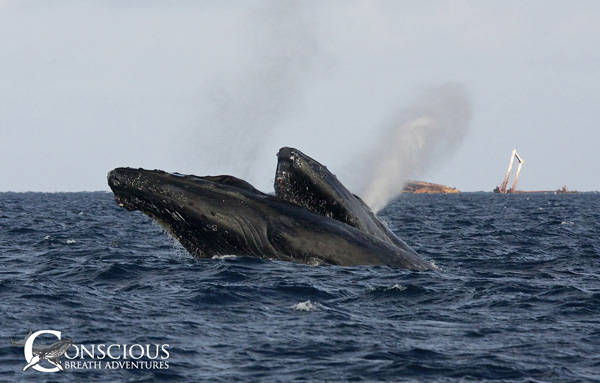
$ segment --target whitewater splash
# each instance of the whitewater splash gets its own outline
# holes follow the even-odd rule
[[[319,311],[320,309],[320,304],[315,302],[316,303],[312,303],[309,299],[308,301],[302,302],[299,303],[291,307],[293,309],[299,311],[304,311],[308,312]]]
[[[395,197],[399,194],[409,179],[425,170],[437,159],[447,157],[460,143],[469,124],[471,112],[464,89],[460,85],[450,84],[428,90],[409,108],[402,113],[382,136],[374,148],[368,153],[365,168],[361,173],[367,175],[362,181],[359,193],[375,213],[382,209]]]

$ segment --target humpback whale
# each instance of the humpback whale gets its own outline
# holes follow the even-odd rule
[[[372,211],[361,198],[351,193],[326,167],[297,149],[288,147],[282,147],[277,154],[278,160],[274,184],[275,193],[278,197],[322,215],[333,218],[347,224],[416,255],[415,251],[386,227],[382,222],[378,220]]]
[[[184,175],[156,170],[118,168],[108,173],[108,182],[118,204],[130,211],[138,210],[148,215],[163,225],[192,255],[205,258],[220,255],[242,255],[316,265],[385,265],[416,270],[434,269],[433,265],[420,257],[413,251],[408,251],[364,230],[277,197],[260,192],[247,182],[232,176],[204,176]]]

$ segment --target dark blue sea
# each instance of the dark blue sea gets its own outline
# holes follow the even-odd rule
[[[458,195],[404,195],[381,212],[380,216],[399,237],[440,268],[436,271],[416,272],[380,266],[368,267],[311,266],[252,258],[194,259],[160,227],[143,214],[119,208],[110,193],[0,193],[0,381],[65,382],[152,381],[203,382],[600,382],[600,193],[497,195],[490,193],[466,193]],[[23,347],[12,346],[9,341],[23,339],[29,330],[57,330],[78,345],[168,345],[168,368],[74,368],[52,373],[27,369]],[[35,344],[57,342],[57,338],[47,334],[38,337]]]

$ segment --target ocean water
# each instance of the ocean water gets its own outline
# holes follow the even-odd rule
[[[404,195],[379,214],[389,227],[440,270],[416,272],[385,267],[317,267],[245,257],[214,259],[194,259],[146,216],[119,208],[110,193],[0,193],[0,381],[69,382],[73,381],[314,382],[376,381],[399,382],[600,382],[600,193],[567,194],[496,195],[491,193],[466,193],[458,195]],[[11,346],[9,339],[20,340],[31,330],[58,330],[77,345],[168,345],[168,359],[145,356],[141,359],[168,362],[168,368],[72,368],[52,374],[23,368],[27,364],[22,347]],[[56,342],[57,338],[47,334],[36,339],[35,344]],[[52,367],[45,360],[39,366]]]

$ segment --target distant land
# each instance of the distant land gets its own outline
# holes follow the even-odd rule
[[[501,187],[496,187],[493,191],[494,193],[507,194],[523,194],[532,193],[530,194],[539,193],[543,193],[548,194],[546,193],[563,194],[574,194],[579,192],[575,190],[569,190],[566,186],[566,185],[561,188],[556,190],[542,190],[528,191],[518,190],[510,191],[512,190],[507,191],[500,188]]]
[[[407,185],[403,189],[402,193],[415,194],[442,194],[463,193],[456,188],[438,184],[421,181],[409,181]],[[532,191],[514,190],[502,191],[501,187],[496,187],[493,193],[510,194],[546,193],[561,194],[568,194],[579,193],[575,190],[569,190],[565,185],[563,187],[557,190],[540,190]]]
[[[455,188],[443,185],[431,183],[420,181],[409,181],[401,193],[422,194],[441,194],[458,193],[462,193]]]

